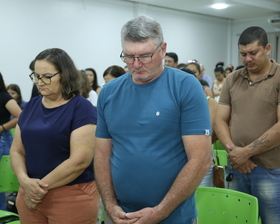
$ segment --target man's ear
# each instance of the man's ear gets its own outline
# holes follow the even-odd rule
[[[166,50],[167,44],[166,42],[163,42],[161,46],[161,58],[164,59],[166,54]]]
[[[265,47],[266,54],[269,55],[270,55],[271,49],[271,45],[269,44],[268,43]]]

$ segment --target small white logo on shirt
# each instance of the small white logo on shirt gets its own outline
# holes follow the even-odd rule
[[[205,131],[205,135],[210,135],[210,130],[206,129]]]
[[[160,112],[158,110],[156,113],[156,116],[159,116],[160,114]]]

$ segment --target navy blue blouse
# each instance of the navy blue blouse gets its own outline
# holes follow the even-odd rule
[[[37,178],[41,179],[49,173],[70,156],[70,136],[72,131],[82,126],[92,123],[97,124],[97,114],[96,110],[88,100],[78,95],[65,104],[51,109],[45,108],[42,102],[42,97],[35,97],[30,100],[21,114],[18,123],[20,127],[22,140],[26,154],[26,166],[29,178]],[[78,177],[67,185],[71,185],[86,182],[94,181],[93,166],[93,161],[86,170]]]

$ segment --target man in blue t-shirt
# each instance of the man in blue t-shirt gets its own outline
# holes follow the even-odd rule
[[[121,30],[122,48],[121,59],[127,64],[129,72],[105,85],[100,93],[98,101],[98,121],[96,134],[95,165],[96,181],[106,209],[105,220],[106,224],[114,223],[157,224],[191,224],[196,223],[197,213],[193,193],[211,166],[211,125],[207,100],[199,82],[195,77],[180,70],[163,66],[166,50],[166,44],[163,39],[161,27],[154,19],[146,16],[141,16],[127,22]]]

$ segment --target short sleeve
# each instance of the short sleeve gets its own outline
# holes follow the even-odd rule
[[[223,85],[220,96],[219,100],[219,104],[227,105],[230,106],[231,104],[230,89],[230,85],[229,83],[230,79],[234,76],[228,76]]]
[[[81,98],[81,100],[77,101],[77,102],[75,106],[75,110],[73,118],[72,126],[72,130],[74,130],[82,126],[89,124],[97,124],[97,113],[96,109],[88,100]]]
[[[200,83],[194,78],[190,77],[184,80],[182,84],[183,88],[182,89],[180,99],[181,97],[181,131],[182,135],[211,135],[211,128],[210,115],[208,103],[206,96]]]
[[[105,88],[101,90],[98,97],[97,106],[98,110],[97,111],[97,118],[98,116],[97,122],[96,137],[103,138],[111,138],[111,136],[109,133],[104,114],[104,102]]]

